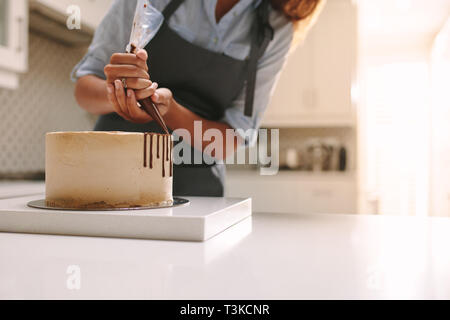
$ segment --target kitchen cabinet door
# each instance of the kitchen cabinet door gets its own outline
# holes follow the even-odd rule
[[[336,0],[329,2],[323,13],[322,19],[312,31],[312,40],[313,52],[311,61],[313,65],[312,68],[314,73],[312,81],[315,101],[310,113],[334,119],[338,121],[352,120],[352,101],[351,97],[356,63],[356,54],[357,50],[356,43],[357,38],[356,7],[351,1]]]
[[[352,85],[356,69],[357,37],[357,12],[356,5],[350,0],[335,0],[328,1],[316,24],[311,30],[304,43],[295,50],[290,56],[280,78],[263,121],[263,126],[274,127],[345,126],[354,126],[355,120],[352,103]]]
[[[0,85],[4,87],[10,87],[15,85],[8,85],[8,81],[4,81],[4,79],[12,80],[15,73],[27,71],[28,63],[28,2],[25,0],[0,0],[0,72],[2,76],[0,80]]]
[[[303,115],[308,114],[313,107],[314,101],[313,85],[311,82],[313,71],[311,62],[313,54],[313,49],[310,41],[308,41],[291,53],[281,74],[276,87],[275,91],[265,115],[263,122],[263,126],[286,126],[299,124],[304,122]]]
[[[58,14],[63,17],[68,17],[71,12],[67,10],[72,6],[78,6],[80,10],[81,25],[82,29],[84,28],[88,28],[90,32],[94,32],[97,27],[107,12],[113,1],[114,0],[32,0],[33,7],[38,7],[46,9]],[[47,14],[51,14],[51,12],[47,11]]]
[[[356,181],[354,175],[348,174],[329,174],[319,175],[297,172],[281,172],[275,176],[261,176],[256,172],[241,172],[237,170],[234,172],[230,170],[227,175],[226,184],[226,197],[252,197],[253,212],[284,213],[301,214],[320,213],[328,213],[353,214],[357,213],[357,205]]]

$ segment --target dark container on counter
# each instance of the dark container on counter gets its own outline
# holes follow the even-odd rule
[[[339,171],[346,171],[347,167],[347,151],[345,147],[343,146],[342,145],[339,151]]]

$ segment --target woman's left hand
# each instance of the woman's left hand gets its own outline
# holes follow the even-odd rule
[[[127,120],[134,123],[147,123],[153,121],[152,117],[147,114],[140,106],[137,101],[136,95],[133,89],[124,90],[123,84],[120,80],[116,80],[113,86],[108,84],[108,98],[113,105],[115,110],[120,110],[123,115],[122,116]],[[173,100],[172,92],[168,89],[164,88],[157,88],[157,83],[153,83],[151,87],[152,89],[149,96],[158,108],[159,111],[163,117],[169,110],[172,104]]]
[[[160,88],[155,91],[155,92],[151,97],[151,99],[156,106],[157,106],[159,111],[163,117],[173,108],[175,100],[174,101],[172,91],[166,88]]]

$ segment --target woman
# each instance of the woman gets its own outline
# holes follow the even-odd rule
[[[268,104],[271,93],[289,50],[296,37],[304,35],[323,5],[323,0],[166,0],[150,1],[155,15],[153,29],[157,32],[146,47],[135,54],[123,54],[128,43],[137,1],[116,0],[97,30],[86,57],[74,68],[73,77],[76,81],[75,96],[80,106],[93,114],[101,115],[94,130],[103,131],[130,131],[137,132],[158,131],[158,126],[139,106],[136,101],[150,97],[159,109],[170,130],[185,129],[190,132],[191,141],[182,141],[191,145],[202,146],[202,150],[192,149],[194,153],[203,152],[208,143],[194,134],[194,121],[201,121],[203,133],[209,129],[219,130],[225,138],[226,129],[256,129]],[[174,167],[174,196],[223,196],[223,185],[225,169],[223,164],[208,165],[204,163],[200,165],[184,164]],[[224,146],[222,153],[205,155],[222,160],[233,154],[237,146]],[[252,144],[256,139],[256,135],[247,140],[243,135],[240,144]],[[200,144],[195,144],[194,139],[200,139]]]

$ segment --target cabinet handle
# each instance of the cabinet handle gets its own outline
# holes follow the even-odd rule
[[[25,20],[21,17],[18,17],[17,20],[18,26],[18,30],[19,34],[18,37],[19,41],[18,46],[16,49],[17,52],[21,54],[24,49],[23,44],[24,44],[23,37],[25,30],[23,30],[23,25],[24,27],[23,21]]]

